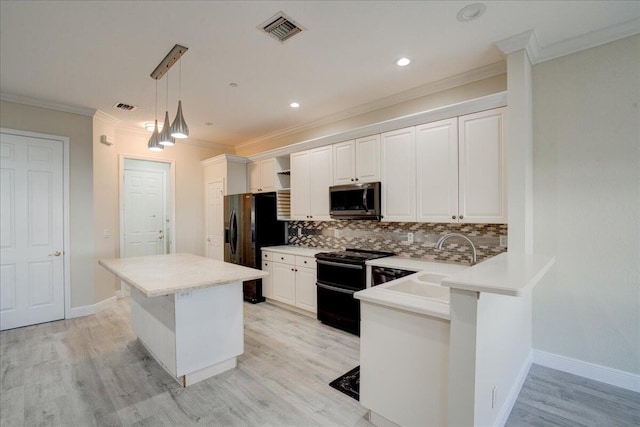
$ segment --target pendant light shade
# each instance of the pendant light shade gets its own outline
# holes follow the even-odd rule
[[[165,111],[165,115],[164,124],[162,131],[159,136],[159,144],[166,146],[171,146],[175,145],[175,138],[171,134],[171,128],[168,111]]]
[[[171,136],[182,139],[187,138],[189,134],[189,130],[183,116],[181,100],[179,100],[178,105],[177,113],[175,118],[171,126]]]
[[[159,133],[158,129],[157,120],[155,120],[155,124],[153,133],[148,143],[148,146],[149,150],[158,152],[163,150],[164,149],[162,145],[160,145],[159,140]]]
[[[189,134],[189,129],[184,118],[182,110],[181,97],[181,61],[180,59],[179,84],[179,98],[178,107],[177,111],[176,116],[171,126],[171,136],[181,139],[187,138]]]

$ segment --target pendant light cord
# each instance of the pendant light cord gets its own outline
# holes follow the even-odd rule
[[[166,88],[166,99],[165,110],[168,111],[168,103],[169,95],[168,97],[169,89],[169,73],[167,73]]]
[[[181,99],[181,67],[182,61],[180,58],[179,71],[179,99]]]
[[[158,82],[156,78],[155,80],[155,112],[156,128],[157,126],[157,104],[158,86]]]

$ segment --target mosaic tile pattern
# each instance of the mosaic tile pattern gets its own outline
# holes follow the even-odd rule
[[[461,239],[452,238],[446,242],[443,250],[436,250],[434,247],[439,238],[448,233],[460,233],[472,240],[476,247],[478,263],[506,251],[507,247],[500,247],[500,236],[507,236],[507,224],[469,224],[380,222],[370,221],[331,221],[321,222],[289,221],[289,244],[297,246],[341,249],[350,248],[390,251],[400,256],[436,261],[469,264],[471,256],[471,247]],[[407,240],[407,232],[414,232],[414,242],[410,245]]]

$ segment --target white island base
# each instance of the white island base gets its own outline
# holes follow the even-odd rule
[[[132,328],[142,343],[164,369],[168,372],[184,387],[195,383],[236,367],[236,357],[244,352],[243,329],[243,305],[237,302],[242,301],[242,281],[219,286],[194,290],[170,295],[148,298],[134,288],[131,289],[131,318]]]

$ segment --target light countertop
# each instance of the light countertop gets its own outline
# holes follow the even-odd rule
[[[535,285],[551,267],[556,258],[544,255],[507,252],[496,256],[474,266],[457,273],[453,274],[442,281],[442,286],[473,291],[515,296],[521,296]]]
[[[261,278],[268,275],[268,272],[185,253],[179,254],[173,254],[125,258],[104,259],[99,260],[99,264],[148,297],[174,294],[187,291],[221,285],[239,281],[243,281]]]
[[[260,250],[265,251],[269,251],[287,254],[314,257],[317,253],[326,252],[334,252],[337,250],[335,249],[319,248],[305,247],[289,245],[283,245],[279,246],[264,247]]]

